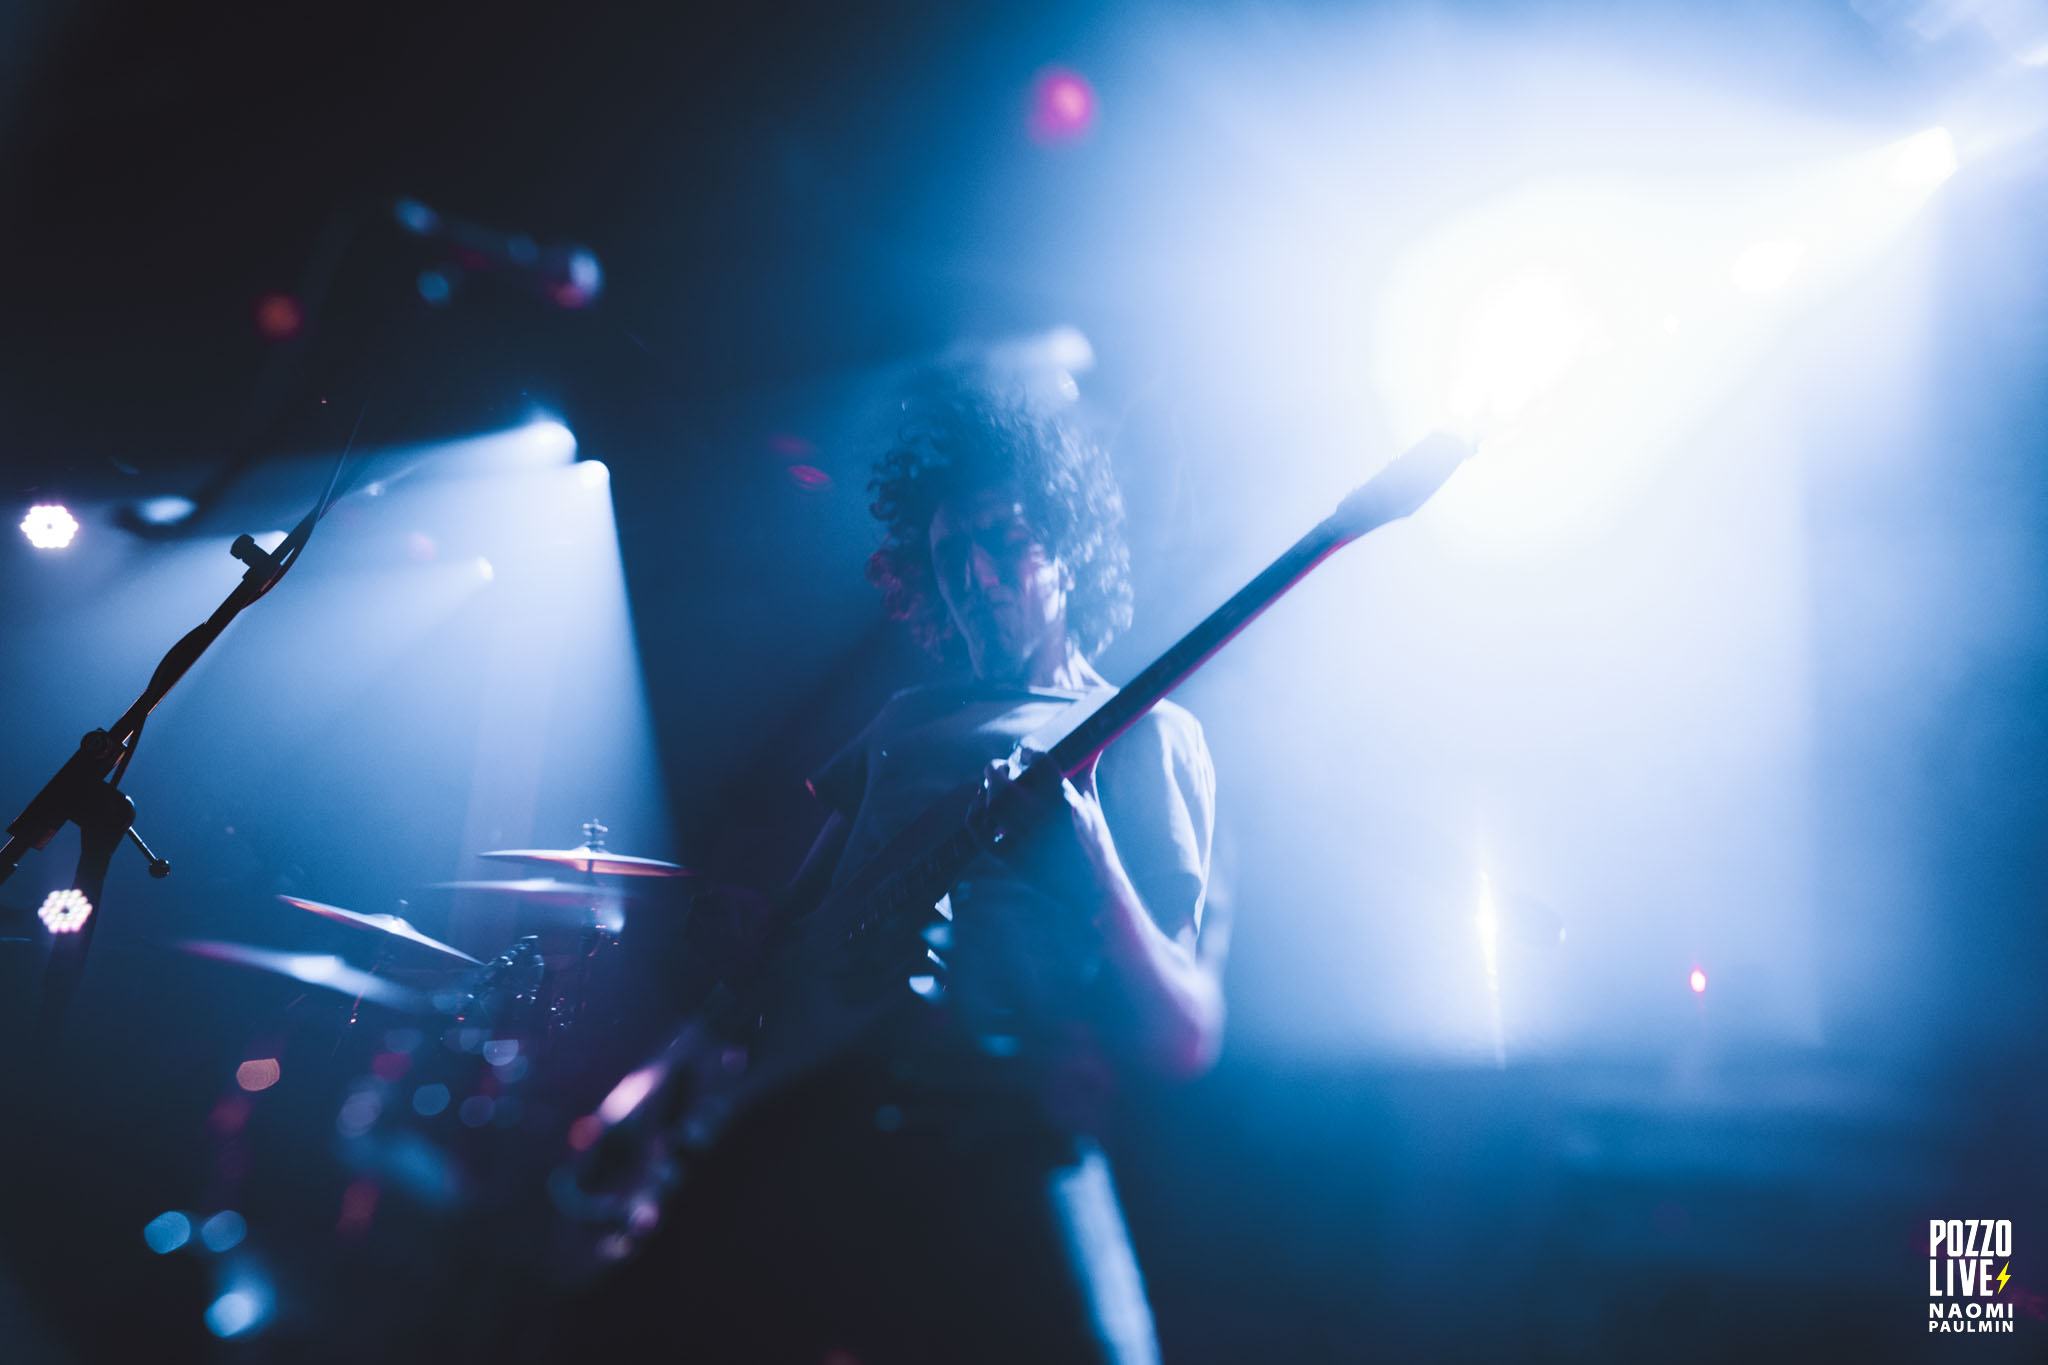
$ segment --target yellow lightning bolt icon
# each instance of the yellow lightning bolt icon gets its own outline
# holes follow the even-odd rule
[[[2002,1292],[2009,1277],[2009,1261],[2001,1269],[1998,1279],[1999,1292]]]

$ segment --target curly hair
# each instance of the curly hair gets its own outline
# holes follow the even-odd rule
[[[867,562],[866,577],[883,591],[887,614],[907,623],[914,638],[934,656],[957,663],[965,653],[933,578],[928,534],[933,514],[946,499],[991,488],[1014,490],[1036,539],[1073,575],[1066,608],[1069,635],[1084,655],[1093,658],[1131,621],[1132,600],[1122,498],[1104,450],[1042,404],[976,389],[960,389],[907,403],[895,445],[877,460],[869,487],[874,496],[870,511],[886,527],[883,542]]]

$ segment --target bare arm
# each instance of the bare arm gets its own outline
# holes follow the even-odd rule
[[[1225,1007],[1216,970],[1197,953],[1195,925],[1189,923],[1173,936],[1163,930],[1130,877],[1109,830],[1090,768],[1073,780],[1061,780],[1049,764],[1034,761],[1018,779],[1004,763],[993,764],[988,777],[991,850],[1020,868],[1065,902],[1090,912],[1101,939],[1105,965],[1121,1006],[1112,1039],[1131,1059],[1169,1076],[1189,1079],[1210,1067],[1220,1048]]]

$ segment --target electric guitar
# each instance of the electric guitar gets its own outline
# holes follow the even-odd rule
[[[557,1200],[572,1216],[609,1229],[597,1247],[599,1261],[620,1259],[659,1218],[659,1203],[690,1157],[713,1144],[738,1114],[845,1051],[914,993],[929,998],[942,993],[944,963],[932,945],[943,942],[941,901],[981,851],[983,835],[967,821],[978,780],[941,797],[818,906],[780,926],[761,965],[742,982],[724,985],[656,1058],[619,1081],[594,1115],[601,1127],[568,1181],[557,1180]],[[1411,514],[1433,495],[1472,451],[1464,442],[1439,433],[1414,446],[1345,498],[1336,510],[1049,748],[1045,760],[1066,777],[1079,771],[1255,618],[1331,554],[1378,527]]]

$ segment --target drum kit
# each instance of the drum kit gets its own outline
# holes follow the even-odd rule
[[[615,1062],[638,1044],[625,1017],[621,970],[627,909],[661,903],[649,890],[694,875],[681,864],[609,850],[603,826],[592,820],[575,847],[499,849],[477,855],[530,874],[513,879],[442,882],[433,892],[481,897],[510,913],[517,935],[487,961],[425,932],[400,914],[367,913],[296,896],[278,896],[285,905],[350,930],[348,955],[211,940],[185,940],[169,945],[187,955],[290,981],[306,989],[296,1000],[331,1001],[332,1012],[292,1010],[315,1018],[311,1051],[317,1058],[313,1122],[332,1127],[345,1208],[379,1192],[397,1193],[438,1216],[468,1212],[496,1238],[514,1221],[532,1225],[533,1200],[565,1197],[549,1186],[587,1131],[577,1125],[616,1074]]]
[[[532,1043],[556,1048],[602,1010],[597,977],[605,960],[619,949],[628,904],[640,898],[614,881],[619,878],[683,878],[693,874],[674,862],[614,852],[605,845],[606,827],[593,820],[583,825],[583,842],[572,848],[501,849],[478,854],[483,860],[516,864],[541,873],[581,874],[578,881],[547,874],[500,880],[458,880],[431,884],[434,892],[482,896],[510,903],[523,933],[488,962],[425,933],[400,914],[361,912],[296,896],[278,895],[281,903],[378,937],[365,941],[375,961],[367,970],[335,955],[284,951],[231,942],[186,940],[173,945],[186,953],[286,978],[351,999],[351,1022],[365,1004],[414,1015],[444,1014],[488,1027],[508,1023],[533,1035]]]

